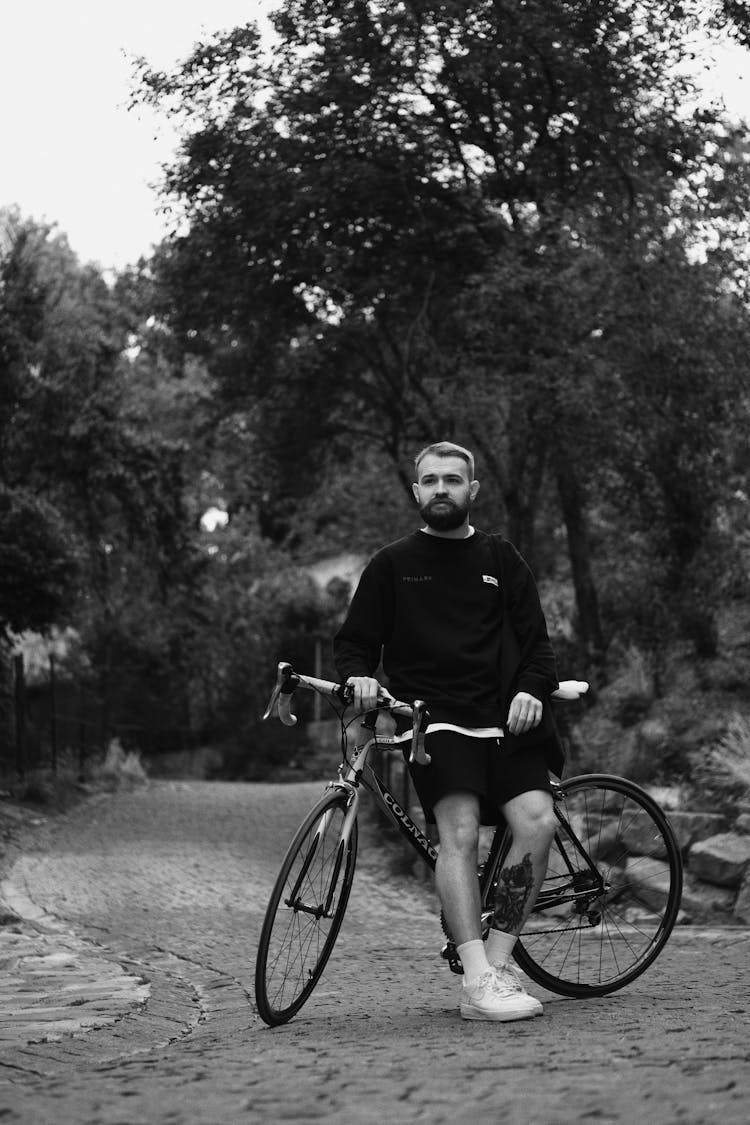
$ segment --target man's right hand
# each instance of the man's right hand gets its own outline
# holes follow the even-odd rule
[[[353,701],[355,708],[365,711],[369,711],[376,708],[381,687],[378,681],[371,677],[350,676],[346,682],[354,688]]]

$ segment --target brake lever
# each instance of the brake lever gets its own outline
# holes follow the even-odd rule
[[[265,721],[272,717],[281,691],[280,685],[277,683],[274,687],[266,708],[262,716],[262,720]]]
[[[299,681],[295,675],[291,665],[287,662],[280,662],[277,667],[277,679],[268,704],[263,716],[264,721],[273,715],[274,709],[278,702],[278,716],[285,725],[292,726],[296,724],[297,718],[291,711],[291,701],[292,695]]]
[[[410,755],[409,762],[424,765],[429,765],[431,761],[431,756],[427,754],[424,748],[424,744],[419,742],[419,736],[421,732],[422,721],[426,711],[426,705],[424,701],[419,700],[415,700],[413,704],[412,735]]]

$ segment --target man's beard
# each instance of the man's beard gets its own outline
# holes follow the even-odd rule
[[[433,498],[426,504],[420,507],[419,511],[426,524],[435,531],[447,531],[456,529],[463,524],[470,511],[470,502],[460,505],[449,499],[438,499]],[[441,505],[437,511],[433,509],[439,505]]]

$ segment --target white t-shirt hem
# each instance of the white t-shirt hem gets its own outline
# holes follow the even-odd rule
[[[429,723],[424,734],[445,730],[454,731],[474,738],[500,738],[504,737],[502,728],[497,726],[477,728],[472,728],[445,722]],[[394,741],[401,742],[411,739],[411,731],[406,731],[394,737]]]
[[[425,730],[427,734],[442,730],[451,730],[471,737],[482,738],[498,738],[503,737],[503,731],[501,727],[495,726],[477,728],[473,728],[445,722],[430,723]]]

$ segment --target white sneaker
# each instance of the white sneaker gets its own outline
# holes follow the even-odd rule
[[[525,992],[514,972],[503,968],[486,970],[475,982],[468,986],[463,985],[460,1007],[460,1015],[465,1019],[504,1021],[511,1021],[529,1018],[542,1014],[543,1008],[540,1002]]]
[[[522,984],[520,975],[517,969],[509,962],[504,966],[494,966],[495,973],[502,976],[515,991],[520,993],[535,1005],[535,1015],[543,1015],[543,1007],[541,1002],[527,993]]]
[[[516,991],[525,992],[519,972],[510,961],[503,965],[496,965],[492,966],[495,972],[505,978],[510,986]]]

